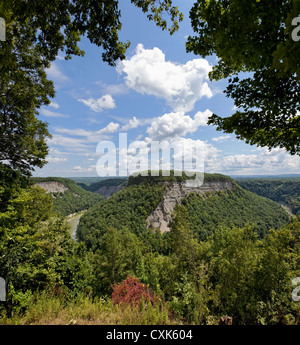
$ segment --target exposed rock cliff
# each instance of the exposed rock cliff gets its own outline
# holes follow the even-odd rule
[[[100,194],[106,199],[110,197],[112,195],[119,191],[125,187],[125,184],[119,184],[121,185],[109,186],[103,186],[99,188],[99,189],[95,191],[95,193]]]
[[[146,221],[149,228],[150,227],[159,228],[162,233],[165,232],[170,231],[168,224],[170,222],[174,208],[178,204],[186,197],[192,192],[203,195],[208,192],[228,191],[232,190],[237,187],[233,183],[226,181],[222,181],[220,182],[206,182],[199,186],[189,186],[184,182],[166,182],[164,183],[166,187],[164,194],[163,200],[159,204],[155,210],[149,215]]]
[[[56,193],[58,192],[62,193],[68,190],[68,188],[61,183],[52,181],[51,182],[46,181],[48,182],[38,182],[34,184],[42,188],[48,193]]]

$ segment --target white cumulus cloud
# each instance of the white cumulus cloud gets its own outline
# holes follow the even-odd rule
[[[127,131],[131,129],[133,129],[137,127],[141,124],[141,121],[139,120],[134,116],[132,119],[130,119],[128,123],[123,126],[122,125],[121,131]]]
[[[207,121],[208,117],[212,115],[212,111],[207,110],[204,112],[197,112],[193,119],[183,112],[176,112],[164,114],[164,115],[153,120],[151,126],[147,128],[147,132],[151,139],[156,140],[167,140],[172,138],[176,138],[184,136],[188,133],[192,133],[196,131],[199,126],[203,126],[207,125]]]
[[[156,47],[152,49],[144,49],[143,45],[139,44],[136,49],[135,55],[128,59],[119,62],[117,68],[119,74],[126,73],[125,81],[128,87],[140,93],[154,96],[165,99],[167,103],[175,111],[191,111],[194,107],[195,103],[203,97],[212,97],[212,92],[208,85],[208,74],[212,68],[206,59],[196,59],[189,61],[185,64],[180,64],[169,61],[166,61],[165,55],[160,49]]]
[[[119,129],[120,126],[119,123],[110,122],[107,126],[97,131],[96,134],[111,134],[115,132]]]
[[[107,94],[97,99],[93,98],[85,99],[78,99],[79,102],[81,102],[87,106],[92,110],[95,112],[101,112],[106,109],[113,109],[117,107],[113,98],[110,94]]]

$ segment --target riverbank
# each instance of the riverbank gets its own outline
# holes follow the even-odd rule
[[[87,211],[85,210],[84,210],[77,213],[67,216],[66,219],[71,228],[70,229],[70,233],[73,239],[76,240],[76,232],[81,216]]]

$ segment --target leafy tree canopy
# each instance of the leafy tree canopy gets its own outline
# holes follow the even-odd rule
[[[47,0],[37,1],[9,0],[0,4],[0,17],[5,20],[6,40],[0,42],[0,134],[1,138],[0,149],[0,164],[7,165],[28,175],[36,166],[41,167],[45,164],[48,151],[46,140],[50,135],[47,129],[47,123],[37,120],[38,110],[42,105],[48,105],[55,95],[53,83],[47,79],[45,70],[61,51],[65,52],[65,58],[70,59],[72,55],[83,56],[84,52],[77,47],[81,37],[86,34],[91,43],[103,48],[102,59],[113,66],[116,60],[125,58],[125,53],[130,44],[118,41],[118,33],[122,26],[120,20],[121,14],[118,8],[118,0],[86,1],[81,0],[69,1],[59,0],[51,1]],[[178,22],[182,20],[182,14],[173,6],[171,1],[141,0],[130,1],[148,14],[148,18],[153,21],[164,30],[168,29],[171,34],[178,28]],[[165,12],[170,19],[171,23],[170,28],[163,16]]]
[[[99,1],[85,0],[66,1],[58,0],[53,1],[45,0],[21,1],[23,0],[8,0],[1,8],[2,16],[9,25],[8,34],[13,32],[15,37],[23,33],[24,27],[30,27],[32,31],[27,33],[27,39],[35,43],[40,54],[48,61],[54,60],[60,50],[65,51],[67,60],[73,55],[84,55],[84,51],[80,50],[77,44],[80,40],[81,36],[86,34],[91,43],[95,44],[103,47],[104,51],[102,56],[103,60],[113,65],[118,58],[125,58],[125,52],[129,45],[129,42],[125,43],[119,41],[118,34],[122,26],[118,0],[103,0]],[[166,0],[161,1],[153,0],[130,0],[134,5],[141,8],[144,13],[148,13],[148,19],[153,21],[164,30],[168,30],[172,35],[178,28],[178,22],[184,18],[175,6],[172,6],[172,1]],[[165,12],[170,19],[171,24],[168,28],[167,20],[162,16]]]
[[[300,76],[300,68],[298,59],[300,43],[293,40],[293,32],[295,28],[292,24],[292,19],[300,14],[300,5],[299,1],[288,0],[277,2],[269,0],[211,0],[197,0],[190,12],[191,23],[196,35],[187,39],[187,51],[200,55],[204,57],[215,53],[219,59],[217,64],[210,74],[210,78],[215,80],[230,77],[228,86],[225,93],[227,97],[232,97],[238,110],[231,116],[223,118],[215,114],[210,118],[209,123],[217,125],[217,129],[229,133],[235,133],[238,138],[259,146],[266,146],[270,149],[276,147],[282,147],[292,154],[299,154],[300,124],[299,84]],[[251,76],[241,80],[240,72],[252,72]]]

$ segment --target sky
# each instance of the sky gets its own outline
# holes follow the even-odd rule
[[[48,162],[43,168],[34,170],[33,176],[87,177],[94,176],[127,176],[132,173],[152,169],[160,169],[180,168],[191,171],[204,171],[208,173],[221,173],[227,175],[261,175],[298,174],[300,170],[300,156],[290,156],[284,149],[276,148],[270,151],[266,148],[251,146],[240,140],[236,139],[234,134],[228,134],[216,130],[216,126],[207,125],[207,119],[213,113],[223,117],[232,115],[235,111],[233,100],[226,98],[223,92],[227,85],[226,79],[218,82],[208,80],[208,73],[217,62],[215,55],[204,58],[186,52],[185,45],[188,36],[193,34],[189,17],[189,11],[195,0],[175,1],[184,15],[184,21],[180,23],[180,29],[171,37],[167,31],[163,31],[147,19],[146,15],[127,0],[121,0],[120,4],[122,27],[119,40],[131,42],[124,61],[118,61],[114,68],[101,60],[102,49],[91,44],[84,36],[78,46],[85,51],[85,57],[75,57],[66,61],[61,52],[47,71],[48,77],[54,81],[56,95],[49,106],[41,108],[39,118],[47,122],[52,138],[47,141],[49,148]]]

